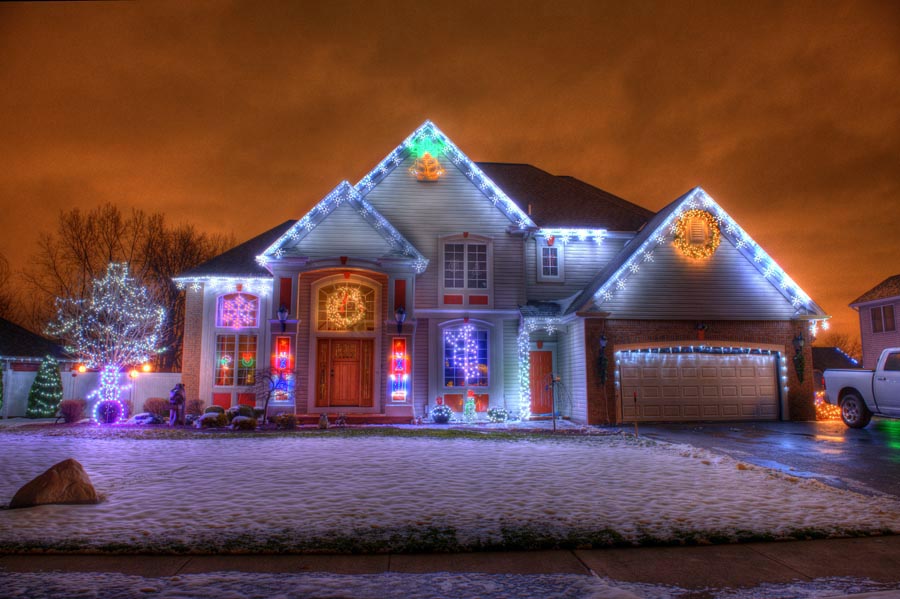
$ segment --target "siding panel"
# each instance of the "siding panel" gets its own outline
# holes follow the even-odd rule
[[[525,245],[524,266],[528,299],[543,301],[565,298],[583,290],[589,283],[625,245],[627,239],[617,238],[609,238],[598,244],[591,240],[585,241],[571,240],[562,246],[562,241],[557,240],[557,244],[564,248],[564,282],[537,282],[538,259],[537,254],[537,241],[532,237]]]

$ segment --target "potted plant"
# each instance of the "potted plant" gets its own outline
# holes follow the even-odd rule
[[[452,410],[448,406],[441,404],[442,405],[437,405],[431,409],[431,416],[433,421],[437,424],[445,424],[449,422],[453,414]]]

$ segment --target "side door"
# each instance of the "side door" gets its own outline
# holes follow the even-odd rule
[[[874,374],[873,389],[876,401],[880,410],[886,415],[900,417],[900,350],[890,350],[886,355]]]

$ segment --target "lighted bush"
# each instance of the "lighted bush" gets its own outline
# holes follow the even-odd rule
[[[280,429],[291,430],[296,428],[297,422],[296,416],[292,413],[285,412],[279,414],[275,417],[275,421],[276,427]]]
[[[219,414],[225,414],[225,409],[220,406],[216,405],[211,405],[204,410],[204,414],[214,413]]]
[[[204,402],[199,399],[191,399],[186,402],[186,406],[185,411],[186,415],[193,415],[198,416],[204,413]]]
[[[167,420],[169,416],[170,405],[169,400],[165,398],[152,397],[145,400],[143,411],[154,415],[162,420]]]
[[[505,422],[509,419],[509,413],[506,409],[502,408],[491,408],[487,410],[487,416],[490,422],[496,423],[500,423]]]
[[[65,422],[70,423],[76,422],[82,419],[86,405],[85,399],[70,399],[61,401],[59,405],[59,411]]]
[[[231,422],[231,427],[235,430],[256,430],[258,422],[255,418],[242,416],[239,415],[234,417]]]
[[[438,405],[431,409],[431,416],[434,422],[438,424],[444,424],[449,422],[453,414],[452,410],[446,405]]]
[[[228,424],[227,419],[224,413],[212,412],[208,412],[199,418],[197,422],[200,428],[207,428],[224,427]]]

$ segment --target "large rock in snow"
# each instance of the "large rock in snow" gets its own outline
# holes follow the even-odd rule
[[[85,470],[79,462],[73,459],[68,459],[54,465],[45,472],[26,484],[17,491],[9,505],[10,509],[36,506],[44,504],[94,504],[99,503],[100,499]]]

